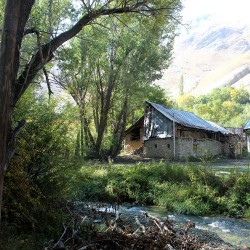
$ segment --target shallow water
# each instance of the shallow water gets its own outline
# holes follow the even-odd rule
[[[170,219],[175,221],[178,223],[184,223],[190,221],[195,222],[196,228],[206,230],[217,233],[219,237],[225,241],[234,245],[241,246],[246,246],[250,247],[250,221],[240,220],[242,219],[236,219],[224,217],[214,217],[190,216],[175,214],[168,214],[164,208],[154,207],[121,207],[119,210],[120,212],[138,214],[142,214],[146,212],[151,215],[159,218],[166,219]]]

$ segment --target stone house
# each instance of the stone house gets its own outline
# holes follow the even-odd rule
[[[245,131],[246,137],[247,149],[249,156],[250,154],[250,118],[247,123],[243,129],[244,133]]]
[[[133,152],[140,152],[145,157],[156,158],[177,159],[182,160],[191,157],[195,157],[214,156],[219,155],[234,156],[241,155],[242,151],[242,144],[237,135],[235,135],[228,130],[219,126],[215,123],[206,121],[197,116],[193,113],[179,110],[170,109],[158,104],[150,102],[146,102],[145,113],[137,122],[126,131],[125,146],[125,152],[130,154]]]

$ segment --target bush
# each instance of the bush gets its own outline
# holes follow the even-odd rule
[[[42,96],[38,96],[31,88],[31,92],[28,91],[18,103],[14,115],[14,121],[17,121],[24,117],[27,121],[23,129],[16,139],[15,144],[16,153],[6,174],[3,201],[3,220],[8,226],[24,232],[33,232],[49,234],[56,231],[56,225],[61,226],[63,205],[66,196],[65,189],[68,178],[67,174],[69,163],[72,158],[74,142],[69,134],[72,132],[72,119],[65,119],[69,117],[68,107],[59,111],[57,100],[51,99],[50,102]]]

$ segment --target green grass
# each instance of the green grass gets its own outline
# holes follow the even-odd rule
[[[12,231],[7,227],[9,229],[6,231],[2,230],[0,234],[0,245],[2,250],[39,250],[44,248],[45,244],[49,239],[47,238],[43,235],[31,233],[25,233],[19,232],[19,234],[16,230]]]
[[[149,163],[139,163],[132,166],[118,166],[114,165],[110,166],[83,166],[80,171],[73,176],[69,186],[68,192],[73,200],[88,201],[98,201],[114,203],[119,203],[128,202],[143,205],[156,205],[165,207],[170,211],[174,211],[180,213],[194,215],[227,215],[237,217],[249,217],[250,195],[250,175],[249,171],[229,171],[228,174],[217,175],[218,172],[211,168],[201,165],[175,164],[164,162],[153,162]]]

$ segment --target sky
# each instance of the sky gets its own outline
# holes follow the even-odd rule
[[[222,22],[229,22],[233,21],[234,22],[239,20],[250,23],[250,0],[193,0],[183,0],[184,8],[182,12],[184,22],[190,22],[196,18],[201,17],[207,15],[211,15],[215,18]]]
[[[186,25],[180,25],[180,35],[176,39],[176,43],[177,43],[186,39],[188,34],[192,33],[192,30],[195,30],[196,26],[197,28],[206,30],[204,26],[208,26],[208,27],[217,25],[230,26],[230,23],[233,27],[240,26],[238,27],[246,26],[250,27],[250,0],[182,0],[183,6],[181,13],[182,19],[182,23]]]

